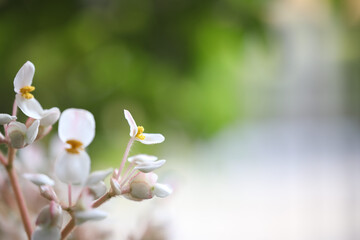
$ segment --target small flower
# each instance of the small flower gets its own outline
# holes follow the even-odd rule
[[[155,144],[163,142],[165,139],[163,135],[162,134],[158,134],[144,133],[144,127],[140,126],[137,126],[137,125],[131,114],[128,110],[124,110],[124,113],[125,117],[129,124],[130,128],[130,137],[144,144]]]
[[[130,182],[129,187],[129,193],[123,195],[126,197],[131,200],[138,201],[149,199],[153,198],[155,196],[163,198],[166,197],[172,193],[172,189],[166,185],[158,183],[157,182],[158,176],[154,173],[150,172],[152,173],[141,173],[139,174]]]
[[[138,165],[134,168],[142,172],[147,173],[148,173],[155,170],[156,169],[160,168],[161,166],[165,164],[166,160],[157,160],[159,159],[155,156],[148,155],[144,154],[139,154],[128,158],[128,161],[133,164]]]
[[[43,109],[40,103],[37,101],[32,93],[35,89],[35,87],[31,86],[33,78],[35,72],[35,68],[33,64],[28,60],[21,68],[16,75],[14,81],[14,90],[17,94],[16,95],[16,102],[18,106],[22,111],[25,115],[31,118],[41,120],[40,125],[45,127],[53,125],[58,119],[60,115],[59,109],[55,107],[50,109]]]
[[[95,135],[95,121],[93,115],[88,111],[81,109],[67,109],[62,114],[59,121],[59,128],[58,130],[60,139],[65,143],[68,144],[68,148],[64,149],[56,161],[55,172],[59,179],[65,183],[76,184],[81,184],[85,182],[89,174],[90,168],[90,158],[84,149],[91,143]]]
[[[28,128],[22,123],[14,121],[9,124],[7,130],[11,145],[14,148],[22,148],[32,143],[33,143],[37,136],[38,132],[39,124],[40,124],[39,120],[35,120]]]

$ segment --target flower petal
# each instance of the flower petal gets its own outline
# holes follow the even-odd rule
[[[113,169],[111,167],[110,169],[98,171],[92,172],[90,175],[87,179],[86,184],[88,186],[97,184],[105,179],[108,175],[112,173]]]
[[[150,162],[153,162],[157,160],[158,158],[155,156],[144,154],[139,154],[128,158],[128,162],[138,165],[139,164]]]
[[[172,193],[172,189],[168,186],[164,184],[156,183],[154,187],[154,194],[158,197],[163,198],[168,196]]]
[[[40,121],[40,125],[43,126],[50,126],[54,124],[59,118],[60,116],[60,112],[59,108],[55,107],[52,107],[54,108],[44,110],[42,116],[41,120]]]
[[[127,120],[130,127],[130,137],[132,137],[136,136],[136,135],[138,131],[138,129],[136,123],[131,114],[128,110],[124,110],[124,114],[126,119]]]
[[[144,173],[148,173],[153,171],[159,168],[163,165],[165,164],[166,160],[161,160],[157,161],[148,163],[144,163],[137,166],[135,168]]]
[[[8,114],[0,114],[0,125],[4,125],[10,123],[12,121],[16,120],[17,118],[16,116],[12,116]]]
[[[76,109],[72,108],[64,111],[61,115],[59,122],[59,136],[62,141],[65,142],[69,140],[77,140],[83,143],[83,147],[88,146],[92,141],[95,135],[95,120],[93,115],[89,111],[81,109]]]
[[[60,240],[61,238],[61,233],[59,228],[55,227],[45,228],[47,227],[37,227],[33,233],[31,239],[32,240],[50,240],[48,239],[55,240]]]
[[[27,99],[21,96],[21,94],[16,94],[16,102],[18,106],[25,115],[32,118],[37,119],[41,119],[44,110],[40,104],[35,98]]]
[[[14,91],[17,93],[19,93],[21,88],[22,88],[25,86],[31,86],[33,77],[35,72],[35,68],[33,64],[29,61],[27,61],[20,69],[16,75],[14,81]]]
[[[53,186],[54,184],[54,180],[53,180],[46,175],[44,174],[37,174],[25,173],[27,174],[23,174],[23,177],[30,181],[36,185],[40,186],[45,185]]]
[[[63,152],[57,160],[55,166],[55,172],[58,178],[63,182],[69,184],[75,184],[73,185],[81,184],[85,182],[89,174],[90,168],[90,157],[85,151],[81,151],[77,154],[68,153],[67,151],[63,151]]]
[[[25,140],[27,144],[30,144],[34,142],[37,136],[39,128],[40,122],[39,120],[35,120],[30,126],[27,130],[26,135],[26,136]]]
[[[106,212],[96,209],[89,209],[91,210],[82,211],[78,211],[74,213],[74,215],[76,219],[76,223],[79,224],[91,220],[101,220],[107,217],[108,214]]]
[[[143,135],[145,138],[144,140],[136,139],[137,140],[142,143],[145,144],[157,144],[162,142],[166,139],[165,138],[162,134],[155,134],[147,133],[143,133]]]

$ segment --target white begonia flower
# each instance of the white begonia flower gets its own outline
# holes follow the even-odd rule
[[[54,180],[53,180],[46,175],[44,174],[36,174],[26,173],[22,176],[33,183],[38,186],[46,185],[53,186],[55,184]]]
[[[163,142],[165,139],[163,135],[161,134],[144,133],[144,128],[141,126],[137,126],[137,125],[131,114],[128,110],[124,110],[124,113],[125,117],[129,124],[130,128],[130,137],[144,144],[155,144]]]
[[[129,193],[123,195],[130,200],[139,201],[153,198],[154,196],[161,197],[165,197],[171,194],[172,191],[170,187],[166,186],[167,185],[157,183],[158,176],[154,173],[150,172],[152,173],[141,173],[136,176],[129,184],[129,189],[130,187]]]
[[[36,120],[29,126],[31,127],[27,128],[26,127],[23,123],[17,122],[13,122],[9,123],[7,131],[8,132],[8,136],[10,139],[11,146],[15,148],[22,148],[32,143],[33,143],[37,136],[40,122],[38,121],[40,120]]]
[[[93,115],[88,111],[81,109],[67,109],[61,114],[58,131],[60,139],[69,145],[60,155],[56,161],[55,170],[57,176],[62,182],[70,184],[81,184],[85,182],[90,172],[90,158],[84,149],[86,147],[91,143],[95,135],[95,121]]]
[[[4,125],[10,123],[12,121],[16,120],[17,118],[16,116],[12,116],[8,114],[0,114],[0,125]]]
[[[156,160],[159,159],[155,156],[148,155],[144,154],[140,154],[128,158],[128,161],[133,164],[138,165],[134,168],[142,172],[147,173],[159,168],[163,165],[165,164],[166,160]]]
[[[14,90],[17,94],[15,99],[18,106],[25,115],[31,118],[40,120],[40,125],[45,127],[53,125],[58,119],[60,115],[60,110],[56,107],[49,109],[43,109],[41,105],[34,97],[31,93],[35,90],[35,86],[31,86],[35,71],[34,65],[28,60],[20,69],[16,75],[14,81]]]

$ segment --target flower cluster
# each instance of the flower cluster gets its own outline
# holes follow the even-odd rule
[[[35,88],[32,84],[35,71],[34,65],[28,61],[21,68],[16,75],[14,81],[15,100],[12,115],[6,114],[0,114],[0,125],[4,126],[4,134],[0,133],[0,144],[8,145],[8,155],[7,159],[0,151],[0,162],[6,167],[15,192],[25,229],[29,239],[35,240],[54,239],[65,239],[76,226],[90,220],[101,220],[108,214],[96,208],[113,197],[122,196],[133,201],[140,201],[153,198],[154,196],[163,198],[171,194],[172,190],[169,186],[157,182],[158,177],[153,171],[164,165],[167,160],[160,160],[155,156],[140,154],[129,157],[131,146],[137,141],[144,144],[155,144],[163,142],[166,138],[161,134],[145,133],[143,126],[138,126],[129,111],[124,110],[125,117],[130,127],[130,139],[128,143],[119,168],[114,170],[110,169],[90,173],[91,159],[86,150],[95,137],[95,118],[88,110],[71,108],[62,112],[57,108],[44,109],[32,94]],[[25,202],[18,185],[13,165],[16,149],[21,149],[44,137],[51,131],[52,127],[59,119],[58,134],[64,146],[57,158],[54,171],[56,178],[51,179],[48,175],[37,173],[27,173],[22,176],[37,185],[41,196],[49,200],[49,204],[41,210],[36,221],[36,227],[33,232],[25,206]],[[57,179],[67,185],[67,202],[61,201],[53,186],[58,183]],[[17,121],[17,107],[29,118],[23,123]],[[68,214],[71,220],[63,227],[63,214]],[[80,186],[80,194],[74,196],[73,186]],[[109,189],[104,181],[110,174]]]

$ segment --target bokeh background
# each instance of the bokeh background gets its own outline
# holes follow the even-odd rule
[[[34,81],[36,97],[46,109],[57,105],[62,111],[71,107],[87,109],[94,114],[97,125],[96,138],[88,149],[92,159],[92,169],[118,167],[128,139],[128,126],[123,116],[123,109],[130,110],[138,124],[144,125],[146,131],[163,133],[167,139],[163,144],[152,146],[135,145],[131,154],[143,152],[167,159],[167,164],[158,171],[161,181],[172,185],[175,191],[170,198],[153,200],[142,203],[134,203],[118,198],[102,207],[112,214],[106,221],[93,225],[114,232],[109,239],[124,239],[131,234],[135,240],[143,235],[143,239],[209,239],[320,240],[347,240],[360,239],[360,2],[356,0],[333,1],[327,0],[279,0],[275,1],[255,0],[110,0],[18,1],[0,0],[0,112],[10,113],[14,97],[13,78],[20,67],[29,59],[35,64],[36,70]],[[45,148],[51,145],[50,136],[42,141]]]

